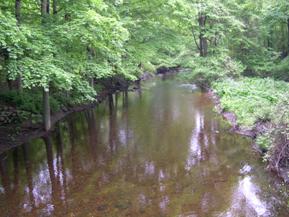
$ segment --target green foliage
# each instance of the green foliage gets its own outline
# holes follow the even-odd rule
[[[160,66],[171,67],[179,66],[189,69],[180,75],[180,79],[185,79],[203,86],[209,85],[218,80],[230,78],[238,79],[241,74],[253,76],[268,77],[288,81],[289,61],[286,57],[289,53],[289,32],[287,25],[289,21],[289,10],[288,1],[216,0],[193,1],[189,0],[134,0],[130,1],[98,0],[76,0],[57,1],[57,14],[52,13],[41,16],[40,5],[31,0],[22,1],[19,22],[15,19],[15,1],[9,0],[0,2],[0,78],[4,81],[9,80],[20,82],[23,89],[20,94],[25,99],[32,91],[41,96],[43,89],[50,89],[51,99],[57,99],[59,107],[87,102],[95,100],[97,89],[90,84],[94,81],[103,81],[110,80],[122,82],[126,84],[138,79],[143,71],[152,73]],[[267,91],[272,87],[271,80],[251,80],[245,80],[233,83],[231,87],[226,79],[222,88],[228,88],[231,93],[236,93],[236,97],[230,99],[225,97],[225,105],[229,109],[233,108],[241,116],[240,121],[250,126],[259,119],[272,119],[272,105],[278,103],[275,99],[283,96],[279,91],[272,93]],[[254,94],[248,90],[247,96],[251,99],[237,99],[238,94],[246,95],[242,88],[255,90]],[[201,44],[207,49],[206,55],[201,56]],[[264,110],[260,111],[253,106],[261,105]],[[31,105],[32,110],[37,110]],[[205,22],[201,23],[203,17]],[[17,99],[18,95],[13,96]]]
[[[144,71],[147,72],[154,73],[156,70],[156,68],[152,63],[148,62],[143,62],[142,65]]]
[[[132,65],[132,61],[124,61],[124,54],[127,52],[125,46],[129,38],[129,32],[123,25],[114,6],[102,1],[70,1],[66,3],[59,2],[58,8],[62,7],[62,11],[55,15],[48,15],[41,19],[39,16],[40,8],[36,7],[32,1],[23,1],[21,9],[21,22],[19,26],[14,16],[14,1],[9,1],[0,4],[0,70],[1,78],[5,78],[12,81],[19,78],[24,89],[20,95],[8,93],[10,100],[5,103],[9,102],[21,109],[23,107],[34,112],[39,112],[42,103],[39,103],[39,107],[35,108],[36,103],[31,103],[27,98],[27,103],[19,99],[25,99],[31,92],[31,88],[41,97],[43,88],[49,89],[53,99],[58,97],[64,107],[66,104],[63,96],[59,98],[59,91],[63,91],[67,97],[66,100],[72,105],[95,100],[96,92],[87,81],[95,78],[96,80],[117,77],[123,77],[129,80],[135,80],[139,75],[140,71],[136,70],[139,63]]]
[[[236,81],[229,79],[219,82],[213,82],[213,88],[220,97],[223,108],[227,111],[232,111],[237,115],[239,124],[245,126],[251,127],[259,121],[274,121],[278,112],[276,112],[276,106],[280,104],[285,104],[286,100],[288,103],[289,84],[285,82],[279,81],[275,81],[271,79],[249,78],[245,78],[238,81]]]
[[[42,95],[41,93],[32,91],[23,93],[21,95],[15,91],[8,91],[10,92],[0,93],[0,104],[8,105],[16,107],[20,110],[23,111],[34,114],[41,114],[43,110],[43,106]],[[51,108],[53,112],[57,111],[60,109],[60,105],[58,101],[51,97],[50,100]]]
[[[266,76],[269,76],[276,78],[274,79],[283,80],[289,82],[289,57],[287,57],[280,61],[277,61],[270,69]]]
[[[279,0],[275,2],[273,2],[266,7],[265,8],[265,16],[264,18],[269,26],[272,27],[273,27],[280,24],[286,24],[289,18],[289,2],[286,0]]]
[[[179,77],[180,79],[188,81],[193,82],[201,86],[209,86],[213,82],[220,79],[229,78],[238,78],[243,70],[244,69],[241,63],[235,61],[228,56],[222,55],[218,56],[212,56],[204,59],[199,57],[194,58],[191,62],[186,65],[187,68],[190,68],[191,71],[181,73]]]
[[[270,137],[270,135],[268,132],[264,134],[257,137],[256,142],[257,145],[263,150],[269,150],[270,146],[272,145],[272,141]],[[267,155],[266,157],[268,157]]]
[[[91,101],[95,101],[95,92],[94,88],[91,87],[87,81],[79,79],[75,79],[74,81],[73,79],[72,87],[73,87],[71,91],[70,90],[70,94],[71,96],[69,101],[69,97],[67,102],[71,103],[72,105],[75,104],[80,104],[84,102]]]
[[[23,33],[20,28],[16,24],[16,20],[9,12],[5,13],[0,10],[0,48],[2,55],[7,55],[6,59],[7,58],[16,60],[18,57],[23,55],[24,49],[23,47],[25,46],[26,42],[25,32]]]

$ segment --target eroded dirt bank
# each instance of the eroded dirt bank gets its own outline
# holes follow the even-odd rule
[[[224,110],[220,101],[220,97],[210,88],[206,88],[206,90],[208,94],[213,101],[214,102],[216,111],[223,116],[223,118],[227,120],[230,124],[232,127],[231,129],[232,131],[241,135],[247,136],[253,139],[253,141],[252,145],[253,149],[259,153],[260,153],[260,157],[262,157],[269,151],[264,149],[263,149],[256,144],[256,139],[258,135],[261,135],[267,132],[274,125],[269,121],[259,121],[251,128],[240,126],[237,121],[237,116],[232,112],[226,111]],[[272,166],[268,164],[266,168],[274,173],[285,182],[289,184],[289,168],[286,166],[281,167],[281,166],[276,167],[272,167]],[[280,151],[284,151],[282,148]],[[278,154],[276,155],[280,155],[280,153]]]

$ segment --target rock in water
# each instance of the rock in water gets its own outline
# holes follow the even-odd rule
[[[192,91],[197,89],[197,86],[194,84],[181,84],[180,87],[185,88],[192,90]]]

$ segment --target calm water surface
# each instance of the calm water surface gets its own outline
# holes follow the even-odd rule
[[[147,84],[141,92],[130,93],[127,97],[119,93],[114,99],[114,104],[105,103],[92,110],[72,115],[62,121],[53,133],[47,137],[34,140],[1,155],[0,216],[83,216],[116,217],[128,216],[135,217],[160,217],[164,216],[189,217],[239,217],[272,216],[289,217],[284,200],[276,190],[276,179],[270,174],[265,172],[264,167],[257,155],[252,150],[250,140],[229,132],[229,127],[221,117],[213,111],[213,105],[206,93],[191,90],[172,81],[155,81]]]

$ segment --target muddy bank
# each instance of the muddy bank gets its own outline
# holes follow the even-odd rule
[[[171,67],[161,66],[163,67],[159,67],[156,71],[157,76],[158,75],[173,74],[180,72],[183,69],[179,66]]]
[[[257,136],[266,133],[269,129],[273,127],[273,125],[270,121],[265,122],[260,121],[258,122],[251,128],[240,126],[237,121],[237,116],[232,112],[224,111],[221,104],[220,99],[220,98],[212,89],[208,88],[206,90],[208,94],[213,101],[215,105],[216,111],[223,116],[223,118],[227,120],[230,123],[232,132],[245,136],[247,136],[253,139],[253,144],[252,144],[254,151],[257,151],[260,155],[260,157],[265,155],[268,151],[268,150],[262,148],[256,144],[256,140]],[[287,167],[280,167],[276,168],[269,165],[269,163],[268,162],[267,169],[274,173],[286,183],[289,183],[289,168]]]
[[[207,89],[207,91],[209,95],[212,99],[215,105],[215,107],[218,113],[219,113],[229,122],[232,127],[232,131],[233,131],[241,135],[247,136],[255,139],[257,136],[258,135],[263,133],[270,127],[270,123],[268,122],[258,122],[255,126],[251,128],[240,126],[237,122],[237,116],[232,112],[224,111],[224,109],[222,107],[219,96],[211,89]]]

